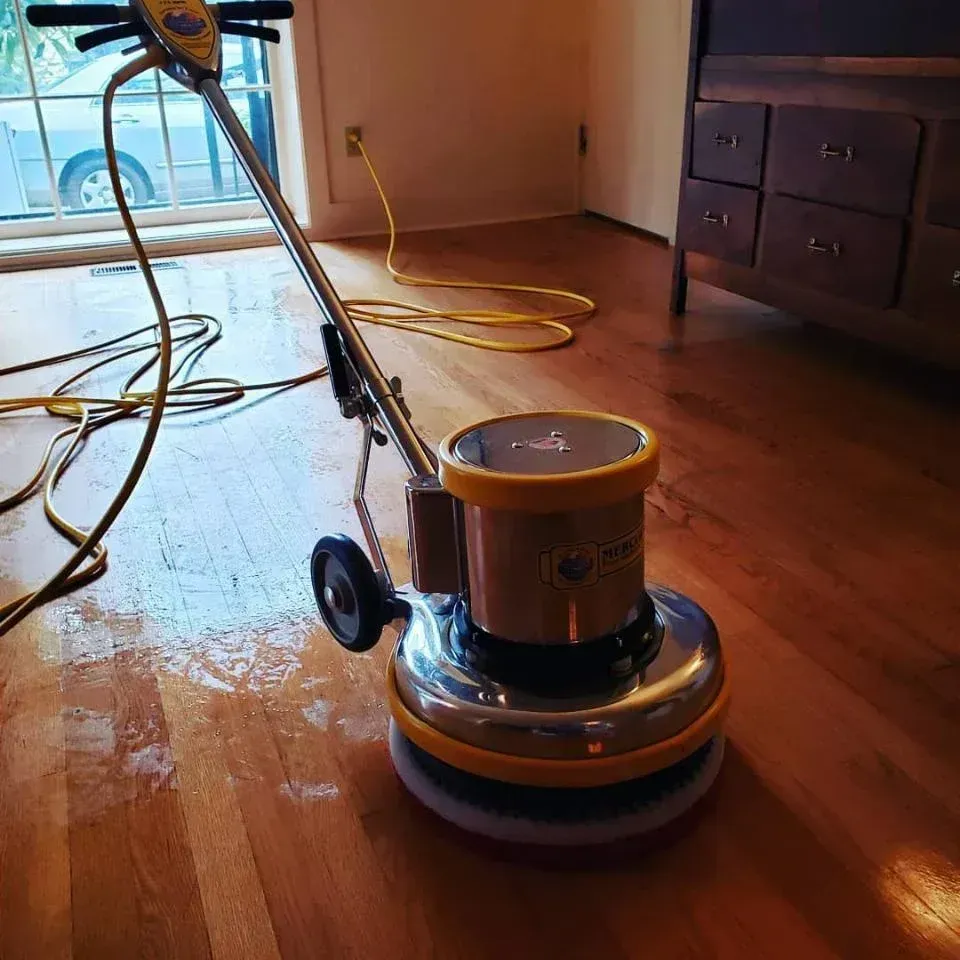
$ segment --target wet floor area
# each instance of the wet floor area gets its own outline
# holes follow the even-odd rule
[[[661,438],[664,466],[648,501],[648,573],[695,598],[716,618],[732,668],[729,759],[711,803],[677,835],[611,865],[538,864],[501,856],[442,828],[404,793],[389,763],[384,677],[392,634],[368,654],[350,655],[333,643],[319,620],[309,578],[309,552],[324,533],[363,536],[351,502],[360,428],[341,419],[326,381],[166,419],[146,474],[108,538],[109,570],[96,582],[47,605],[0,641],[0,958],[20,959],[240,958],[721,957],[956,957],[960,951],[960,784],[956,571],[960,562],[960,458],[955,451],[956,410],[762,307],[695,290],[687,349],[664,353],[669,252],[606,224],[563,218],[546,222],[417,235],[404,241],[409,266],[446,274],[570,286],[596,298],[601,308],[568,350],[527,356],[495,354],[380,329],[363,330],[388,374],[401,374],[417,426],[431,444],[471,420],[526,408],[572,407],[616,411],[648,422]],[[272,248],[185,258],[186,269],[157,274],[171,313],[198,311],[221,318],[224,338],[205,354],[193,374],[255,380],[299,374],[323,361],[316,312],[282,251]],[[80,268],[5,276],[0,365],[102,339],[151,321],[139,276],[95,277]],[[133,459],[144,422],[130,420],[93,434],[61,485],[57,503],[68,518],[87,527],[98,517]],[[0,517],[0,602],[38,584],[69,554],[34,500]],[[368,498],[397,583],[408,578],[402,463],[390,448],[375,450]],[[344,296],[397,296],[381,264],[380,240],[321,246],[321,257]],[[0,491],[24,480],[58,423],[41,414],[0,419]],[[0,380],[3,396],[48,390],[70,367]],[[111,396],[132,362],[95,375],[85,389]]]

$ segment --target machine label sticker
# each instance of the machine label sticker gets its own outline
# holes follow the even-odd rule
[[[643,530],[642,525],[638,528],[620,539],[600,546],[600,577],[617,572],[631,565],[642,556],[643,548]]]
[[[200,61],[208,59],[213,52],[216,39],[216,33],[208,11],[201,0],[145,0],[145,5],[162,29],[170,37],[170,42],[175,44]]]
[[[597,544],[585,543],[584,544],[559,546],[540,554],[540,579],[545,583],[551,584],[558,589],[568,589],[595,584],[599,579],[599,550]]]
[[[540,553],[540,581],[557,589],[572,589],[596,584],[601,578],[625,569],[643,557],[643,523],[637,528],[614,540],[599,544],[590,542],[560,545]]]

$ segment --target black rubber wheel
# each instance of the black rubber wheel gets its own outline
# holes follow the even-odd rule
[[[388,620],[388,598],[377,574],[363,549],[353,540],[343,535],[332,535],[320,538],[314,549],[311,562],[312,583],[321,618],[338,643],[352,652],[364,652],[376,645]]]

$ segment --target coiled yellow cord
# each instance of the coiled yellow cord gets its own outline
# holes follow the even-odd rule
[[[120,69],[111,79],[104,93],[102,111],[108,168],[121,216],[144,274],[157,316],[159,338],[154,359],[149,364],[158,363],[158,382],[144,435],[126,479],[102,516],[91,531],[85,533],[60,515],[53,504],[53,492],[57,482],[68,467],[75,452],[91,428],[91,414],[82,398],[49,396],[45,400],[56,408],[50,412],[79,418],[79,425],[59,432],[48,444],[40,468],[26,485],[0,504],[3,509],[25,498],[36,485],[60,439],[71,438],[67,448],[55,465],[45,486],[44,504],[47,517],[57,530],[78,547],[73,555],[47,582],[31,593],[7,603],[0,610],[0,635],[8,631],[46,600],[93,578],[105,569],[106,550],[100,540],[123,508],[145,467],[160,425],[168,387],[172,354],[170,322],[123,195],[113,144],[112,109],[114,95],[121,85],[146,70],[161,65],[163,55],[154,48]],[[42,405],[40,397],[6,400],[0,412],[12,412]],[[128,408],[119,408],[108,400],[103,421],[128,415]],[[85,569],[80,566],[89,557],[94,558]]]
[[[356,139],[356,144],[366,165],[379,197],[389,225],[390,240],[386,257],[386,267],[395,281],[403,285],[438,288],[516,292],[564,299],[579,305],[565,312],[537,314],[490,310],[436,310],[405,302],[386,299],[351,299],[343,302],[354,319],[416,332],[480,348],[508,352],[535,352],[563,347],[573,341],[575,334],[568,322],[589,318],[596,311],[596,304],[590,298],[571,291],[527,285],[470,281],[442,280],[409,275],[401,272],[394,265],[397,237],[396,226],[389,203],[375,168],[361,139]],[[548,340],[529,342],[483,338],[427,326],[426,322],[465,322],[485,326],[507,326],[547,329],[558,333]],[[389,312],[368,309],[372,307],[385,307]]]
[[[43,482],[44,511],[51,525],[78,548],[70,558],[42,587],[0,605],[0,637],[47,600],[95,579],[106,570],[108,553],[101,540],[128,500],[143,473],[166,408],[187,406],[196,409],[236,402],[252,391],[281,390],[324,377],[325,365],[295,377],[250,384],[226,376],[177,381],[184,369],[221,337],[221,325],[215,318],[197,313],[169,318],[123,193],[113,147],[112,114],[114,96],[119,87],[145,70],[162,65],[162,54],[153,48],[115,73],[104,94],[102,111],[106,158],[118,209],[150,293],[158,321],[120,336],[59,355],[0,368],[0,377],[106,352],[111,353],[67,378],[48,395],[0,399],[0,416],[35,410],[75,421],[51,437],[32,476],[20,487],[0,501],[0,514],[29,499]],[[569,323],[590,317],[597,307],[590,298],[566,290],[516,284],[434,279],[403,274],[394,264],[397,242],[396,223],[382,184],[361,140],[356,141],[379,197],[390,229],[386,265],[395,282],[409,286],[515,292],[564,299],[577,305],[565,312],[531,313],[478,309],[440,310],[391,299],[349,299],[343,303],[354,320],[415,332],[475,347],[508,352],[533,352],[555,349],[571,343],[575,335]],[[86,533],[59,513],[55,504],[55,490],[88,434],[120,419],[135,416],[149,412],[146,431],[126,477],[101,519]],[[98,369],[140,352],[149,352],[148,358],[122,385],[116,397],[100,398],[65,393]],[[546,340],[522,341],[481,337],[431,325],[457,323],[548,330],[552,335]],[[157,386],[151,390],[133,389],[140,379],[158,365]],[[153,340],[128,346],[128,342],[149,332]],[[66,447],[54,462],[55,450],[66,440]],[[174,353],[184,351],[174,366]]]

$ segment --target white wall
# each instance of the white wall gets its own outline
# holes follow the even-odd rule
[[[295,26],[305,161],[309,177],[315,235],[328,236],[383,230],[383,219],[362,161],[345,156],[343,127],[359,124],[403,228],[513,219],[573,212],[580,208],[577,133],[585,108],[588,0],[298,0]]]
[[[674,240],[682,149],[683,123],[692,0],[594,0],[590,10],[586,114],[590,144],[583,171],[583,201],[586,208]]]

